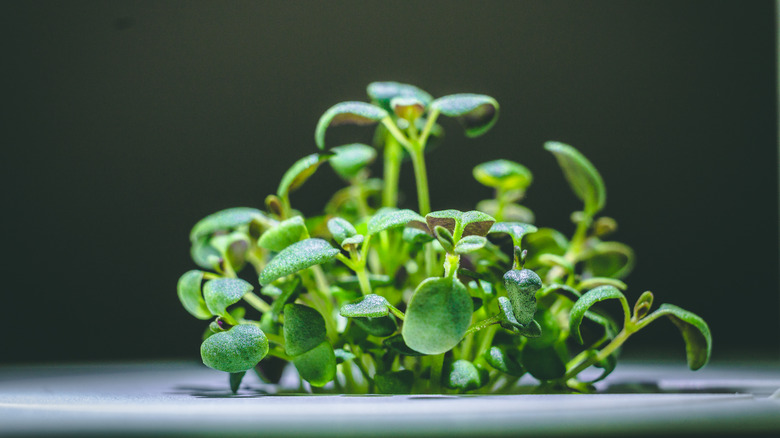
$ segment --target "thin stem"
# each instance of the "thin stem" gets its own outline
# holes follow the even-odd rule
[[[444,353],[431,357],[431,362],[430,387],[430,392],[436,394],[441,392],[441,384],[442,372],[445,355]]]
[[[402,151],[399,142],[391,135],[385,135],[384,165],[384,179],[383,206],[388,207],[397,207],[398,186],[401,164]]]
[[[277,349],[268,349],[267,355],[272,356],[288,361],[292,361],[292,358],[281,351]]]
[[[266,338],[271,342],[279,345],[283,347],[284,347],[285,343],[283,336],[275,334],[269,333],[265,333]]]
[[[496,315],[491,317],[474,324],[466,330],[466,335],[477,332],[490,326],[500,323],[501,319],[501,315]]]
[[[624,328],[615,338],[596,355],[590,356],[572,369],[568,371],[562,380],[565,381],[575,377],[582,371],[594,364],[604,360],[618,348],[628,339],[632,332],[628,331]]]
[[[422,132],[419,138],[419,142],[424,148],[427,143],[428,138],[439,114],[439,109],[435,109],[430,112],[427,120]]]
[[[424,216],[431,212],[430,206],[428,182],[424,156],[422,147],[412,149],[411,156],[416,179],[417,192],[419,209],[419,213]]]
[[[409,150],[413,147],[412,145],[406,137],[398,128],[389,116],[381,120],[383,125],[387,128],[389,133],[403,146]]]
[[[266,313],[271,311],[271,306],[262,299],[252,292],[247,292],[242,298],[253,307],[262,313]]]

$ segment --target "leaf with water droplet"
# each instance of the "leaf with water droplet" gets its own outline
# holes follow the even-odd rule
[[[424,218],[414,211],[406,209],[400,210],[389,208],[382,208],[369,220],[367,229],[369,236],[388,229],[404,226],[411,221],[424,221]]]
[[[201,356],[204,364],[214,369],[231,373],[238,373],[252,368],[264,358],[268,351],[268,340],[260,328],[253,324],[242,324],[233,327],[227,331],[216,333],[206,339],[201,345]]]
[[[431,110],[437,110],[442,114],[449,117],[455,117],[460,122],[464,129],[467,137],[476,137],[481,135],[490,130],[497,120],[499,110],[499,106],[495,99],[485,95],[464,93],[445,96],[434,100],[431,104]]]
[[[227,307],[240,301],[243,296],[253,290],[253,286],[249,283],[243,280],[235,278],[221,278],[210,280],[204,284],[203,291],[204,299],[207,307],[212,314],[224,316],[228,314]]]
[[[314,174],[320,164],[330,158],[331,154],[321,154],[315,153],[305,156],[297,161],[286,171],[281,180],[277,190],[277,195],[281,198],[285,198],[293,191],[299,187]]]
[[[193,243],[206,236],[208,236],[218,231],[231,231],[237,228],[248,224],[254,220],[261,221],[268,221],[264,214],[259,210],[253,208],[243,207],[237,207],[219,211],[207,216],[198,222],[192,229],[190,235],[190,239]]]
[[[583,340],[579,328],[585,314],[592,306],[598,302],[610,299],[619,299],[626,310],[628,305],[625,297],[621,291],[613,286],[600,286],[585,293],[576,301],[570,312],[570,331],[579,344],[583,344]]]
[[[280,223],[274,227],[269,229],[261,235],[258,241],[258,246],[277,252],[281,251],[308,234],[303,218],[299,216],[295,216]]]
[[[315,132],[315,139],[317,146],[321,149],[325,149],[325,134],[328,127],[346,124],[361,125],[370,125],[378,122],[389,115],[387,111],[378,106],[363,102],[351,101],[336,104],[325,112],[319,120]]]
[[[261,285],[267,285],[277,279],[294,273],[318,264],[323,263],[333,258],[339,253],[338,249],[332,247],[327,241],[317,238],[309,238],[291,245],[280,252],[269,262],[260,274],[259,281]]]
[[[525,190],[531,183],[533,178],[531,172],[524,166],[520,164],[509,160],[500,159],[483,163],[476,166],[473,170],[473,177],[480,183],[486,186],[499,189],[506,191],[511,190]]]
[[[427,354],[440,354],[450,350],[458,344],[468,329],[471,319],[473,304],[465,286],[456,279],[452,278],[428,278],[419,285],[411,299],[408,306],[402,330],[403,339],[410,348],[416,351]]]
[[[352,303],[343,305],[340,310],[340,314],[345,317],[379,317],[388,315],[389,311],[387,298],[374,294],[369,294]]]
[[[177,284],[177,295],[184,308],[191,314],[197,318],[203,320],[210,319],[212,315],[203,298],[201,290],[201,285],[203,278],[203,272],[198,270],[191,270],[181,276]]]
[[[335,155],[330,158],[329,162],[333,169],[343,178],[347,180],[351,180],[356,177],[361,170],[369,165],[375,160],[377,153],[375,148],[364,144],[356,143],[334,147],[331,150]]]

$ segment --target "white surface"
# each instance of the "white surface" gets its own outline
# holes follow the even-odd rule
[[[143,365],[66,366],[22,368],[0,367],[0,435],[164,435],[187,436],[459,436],[562,435],[573,436],[615,434],[715,433],[766,434],[780,436],[780,400],[768,397],[780,387],[780,370],[774,367],[711,367],[696,373],[687,372],[684,367],[623,365],[601,386],[604,391],[633,385],[655,381],[661,391],[698,391],[686,393],[567,395],[470,396],[275,396],[264,394],[258,380],[249,375],[238,396],[229,392],[225,375],[191,362]]]

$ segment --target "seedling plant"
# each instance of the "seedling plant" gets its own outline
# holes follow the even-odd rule
[[[494,189],[495,197],[478,202],[474,211],[431,210],[425,159],[428,146],[442,137],[443,128],[437,123],[441,117],[457,118],[467,137],[478,137],[491,129],[498,117],[499,105],[492,97],[476,94],[457,94],[436,98],[412,85],[378,81],[367,86],[370,102],[342,102],[325,111],[315,129],[315,141],[319,150],[296,161],[283,176],[275,194],[267,196],[264,210],[242,206],[217,212],[199,221],[190,232],[191,256],[200,269],[187,272],[178,280],[178,298],[193,317],[209,322],[200,350],[204,365],[228,373],[231,390],[237,391],[247,371],[253,370],[267,383],[278,383],[285,367],[294,366],[300,379],[300,390],[348,393],[491,393],[529,391],[516,382],[528,373],[538,382],[534,392],[588,392],[615,369],[620,348],[629,337],[658,319],[670,319],[685,340],[688,366],[695,371],[709,362],[712,341],[707,324],[697,315],[669,303],[653,309],[653,293],[641,292],[631,307],[623,280],[634,264],[633,251],[623,243],[604,240],[617,226],[613,219],[599,215],[607,200],[603,179],[588,159],[571,146],[557,142],[545,143],[583,207],[571,215],[576,228],[571,238],[552,228],[536,227],[533,212],[520,203],[534,178],[525,165],[502,159],[477,165],[472,173],[477,182]],[[291,195],[326,162],[346,184],[331,197],[320,216],[306,217],[293,205]],[[375,127],[374,146],[357,143],[333,146],[326,142],[328,127],[346,124]],[[416,184],[417,209],[400,208],[398,190],[402,161],[410,158]],[[380,151],[383,158],[382,179],[371,177],[369,167]],[[618,301],[623,314],[616,319],[603,310],[603,301]],[[581,373],[592,366],[601,373]]]

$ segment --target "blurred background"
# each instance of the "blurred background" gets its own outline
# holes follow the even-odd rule
[[[2,153],[4,253],[2,299],[4,333],[0,338],[0,363],[149,359],[199,359],[198,346],[206,324],[187,315],[176,298],[177,277],[196,266],[189,259],[188,231],[202,216],[230,206],[261,206],[287,168],[301,156],[317,151],[312,137],[318,117],[335,102],[364,99],[368,82],[390,80],[415,84],[436,96],[466,91],[491,95],[501,103],[501,117],[491,132],[476,139],[466,139],[454,122],[445,119],[446,139],[428,158],[433,209],[469,209],[491,193],[471,178],[474,164],[505,157],[531,168],[536,178],[524,203],[536,212],[537,224],[574,232],[568,215],[580,206],[542,142],[556,139],[576,146],[599,168],[609,190],[605,214],[617,219],[620,228],[613,238],[633,246],[639,262],[627,281],[632,302],[643,290],[654,290],[657,302],[670,302],[698,313],[709,322],[714,337],[714,359],[778,356],[780,339],[780,291],[778,285],[777,11],[772,1],[669,1],[643,2],[600,1],[384,2],[121,1],[15,2],[4,4],[2,16]],[[658,349],[684,363],[684,345],[672,324],[661,322],[637,335],[623,350],[631,356]],[[342,183],[326,165],[291,198],[295,207],[314,214]],[[416,206],[411,164],[402,169],[407,206]],[[370,131],[349,132],[367,141]]]

